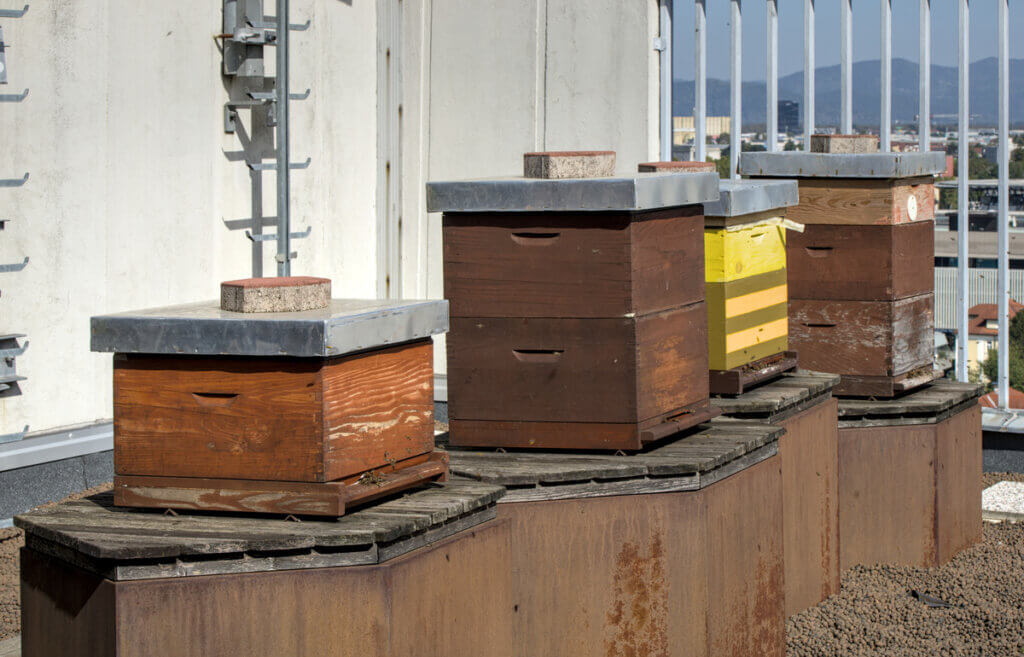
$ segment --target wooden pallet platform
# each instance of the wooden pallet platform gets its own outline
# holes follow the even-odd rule
[[[532,501],[697,490],[774,455],[779,437],[785,432],[781,429],[763,422],[726,419],[716,419],[691,432],[647,450],[632,454],[567,453],[530,451],[500,452],[450,448],[452,476],[503,485],[508,491],[503,502]]]
[[[434,451],[340,480],[322,483],[151,476],[114,476],[114,501],[117,506],[166,509],[341,517],[346,514],[348,509],[433,481],[446,481],[448,473],[446,452]]]
[[[309,519],[299,522],[277,517],[260,517],[187,512],[171,515],[150,510],[117,507],[110,492],[17,515],[15,525],[25,530],[28,547],[115,581],[378,564],[495,517],[494,503],[504,493],[499,486],[466,481],[424,485],[399,497],[356,511],[340,519]]]
[[[744,365],[727,370],[710,370],[710,393],[718,395],[741,395],[747,389],[778,378],[788,371],[795,370],[798,364],[798,354],[793,351],[787,351],[766,357]]]

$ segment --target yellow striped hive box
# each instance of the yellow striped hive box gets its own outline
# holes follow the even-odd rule
[[[787,281],[785,242],[785,229],[781,217],[725,227],[709,227],[705,229],[706,297],[708,313],[709,367],[713,370],[729,370],[786,351],[788,346]]]

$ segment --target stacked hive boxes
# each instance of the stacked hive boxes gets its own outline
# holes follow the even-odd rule
[[[718,178],[710,173],[611,175],[614,153],[526,154],[525,177],[428,184],[428,210],[444,212],[445,295],[451,302],[452,323],[448,341],[450,440],[454,445],[581,449],[634,449],[712,417],[708,399],[702,203],[717,198]]]
[[[802,234],[794,234],[788,243],[790,343],[804,368],[839,373],[842,377],[836,394],[852,396],[890,396],[930,382],[933,376],[933,287],[934,175],[945,167],[942,153],[866,153],[864,137],[851,138],[847,149],[842,135],[815,139],[819,153],[747,153],[741,163],[742,173],[753,176],[799,178],[800,202],[788,215],[807,228]]]
[[[786,208],[798,202],[797,182],[792,181],[722,181],[719,201],[705,205],[705,260],[709,322],[709,364],[711,371],[711,389],[714,394],[741,394],[746,386],[773,377],[796,366],[795,357],[788,349],[786,237]]]
[[[443,301],[394,301],[330,300],[330,282],[323,279],[283,278],[240,281],[223,284],[221,305],[211,302],[96,317],[92,321],[92,350],[114,353],[114,438],[115,502],[129,506],[342,516],[347,507],[447,475],[446,455],[433,449],[433,377],[431,336],[447,328],[447,304]]]

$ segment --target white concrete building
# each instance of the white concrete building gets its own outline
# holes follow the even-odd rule
[[[224,154],[239,150],[236,136],[224,132],[225,79],[221,75],[219,0],[37,0],[21,20],[0,19],[6,41],[10,89],[32,89],[24,103],[0,105],[0,179],[32,174],[25,187],[0,190],[0,218],[12,219],[0,236],[0,263],[32,259],[22,272],[0,274],[0,333],[25,333],[32,346],[17,361],[22,395],[0,399],[0,434],[18,432],[26,423],[34,434],[111,418],[111,357],[89,352],[90,315],[214,298],[220,281],[250,276],[250,244],[242,232],[229,230],[222,221],[250,216],[250,192],[247,168]],[[311,237],[293,242],[299,254],[292,273],[331,277],[336,296],[442,297],[440,219],[424,212],[424,181],[518,173],[525,150],[614,149],[623,172],[658,156],[659,58],[652,41],[659,33],[657,0],[292,0],[293,20],[313,19],[310,31],[292,33],[292,89],[313,88],[310,100],[293,104],[292,157],[312,157],[311,168],[293,173],[293,230],[313,226]],[[273,173],[267,176],[265,207],[273,208]],[[273,243],[268,243],[265,271],[272,272]],[[438,351],[437,370],[444,370],[443,351]],[[398,174],[397,184],[388,187],[386,176]],[[398,189],[397,203],[386,201]]]

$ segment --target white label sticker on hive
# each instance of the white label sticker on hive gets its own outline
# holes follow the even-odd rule
[[[916,198],[912,193],[908,198],[907,205],[907,210],[909,221],[915,221],[917,216],[918,206]]]

